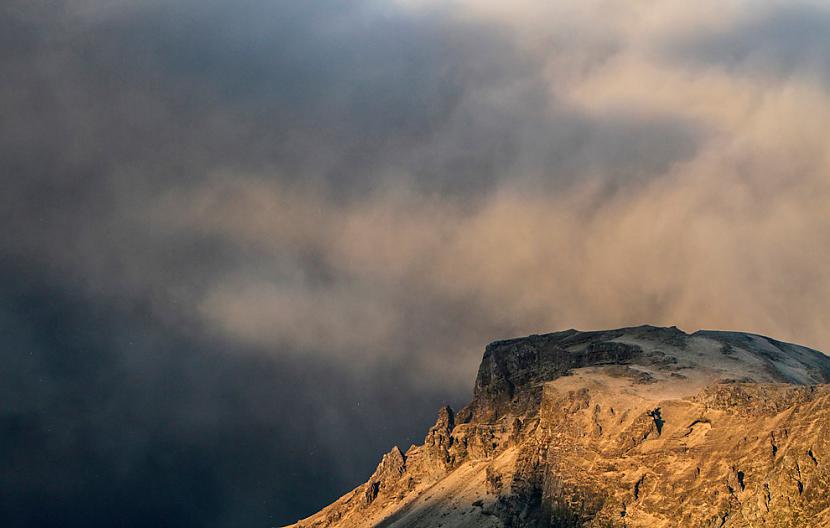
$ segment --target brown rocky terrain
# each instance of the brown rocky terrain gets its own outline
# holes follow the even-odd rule
[[[455,414],[449,407],[442,408],[423,445],[387,452],[368,481],[292,528],[565,527],[830,527],[830,372],[830,358],[814,350],[751,334],[703,331],[688,335],[678,329],[647,326],[599,332],[568,331],[497,342],[487,346],[469,405]]]

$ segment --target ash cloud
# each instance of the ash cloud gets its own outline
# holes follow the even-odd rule
[[[0,118],[0,281],[4,338],[1,416],[5,463],[0,514],[11,526],[134,525],[220,526],[281,524],[310,513],[369,474],[378,455],[396,443],[416,442],[440,402],[465,402],[484,343],[509,336],[574,327],[586,329],[648,323],[753,331],[819,348],[830,349],[830,283],[822,264],[830,259],[829,109],[821,27],[830,15],[820,4],[770,2],[757,12],[742,3],[519,2],[507,9],[502,2],[234,2],[10,1],[0,8]]]

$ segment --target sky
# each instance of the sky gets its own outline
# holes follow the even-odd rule
[[[830,351],[830,7],[825,2],[738,0],[667,1],[319,0],[5,0],[0,8],[0,393],[0,525],[13,527],[78,526],[272,527],[309,515],[367,478],[384,451],[420,442],[441,403],[465,404],[485,345],[496,339],[570,328],[586,330],[644,324],[749,331]]]

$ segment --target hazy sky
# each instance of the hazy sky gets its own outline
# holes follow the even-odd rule
[[[0,522],[4,526],[275,526],[308,514],[365,479],[390,445],[418,442],[441,402],[465,403],[485,343],[499,338],[568,328],[593,329],[645,323],[752,331],[830,351],[830,8],[823,2],[724,0],[682,1],[278,0],[5,0],[0,7],[0,324],[0,467]]]

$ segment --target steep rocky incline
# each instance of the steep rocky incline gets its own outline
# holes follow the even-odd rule
[[[297,523],[293,528],[562,527],[809,527],[830,526],[830,384],[830,359],[820,352],[752,334],[704,331],[687,334],[678,329],[646,326],[595,332],[567,331],[496,342],[486,348],[470,404],[457,413],[443,406],[423,445],[410,447],[405,453],[396,447],[386,454],[369,480],[317,514]]]

